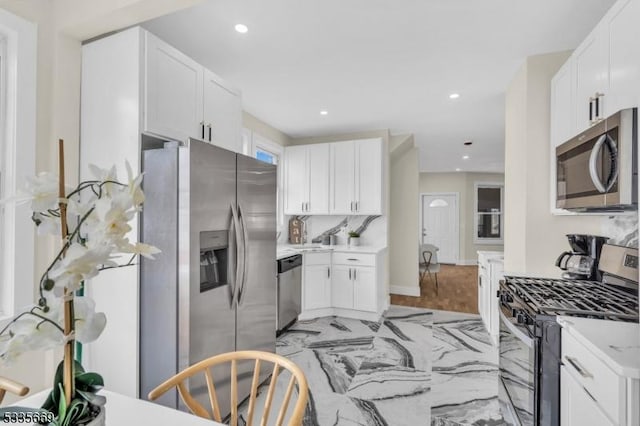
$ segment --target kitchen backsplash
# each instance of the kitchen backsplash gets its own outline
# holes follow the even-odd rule
[[[367,226],[360,234],[360,245],[387,246],[387,220],[385,216],[340,216],[342,215],[330,216],[315,215],[306,217],[305,221],[307,228],[307,243],[311,243],[313,239],[318,237],[325,232],[337,226],[339,230],[335,233],[338,245],[347,244],[348,236],[348,231],[355,231],[363,225]],[[289,217],[285,217],[286,228],[278,241],[284,243],[288,242],[288,238],[287,234]],[[365,223],[369,217],[368,225]]]
[[[638,234],[638,215],[636,211],[628,214],[613,216],[604,222],[603,227],[603,236],[609,237],[609,243],[617,245],[637,248],[639,247]]]

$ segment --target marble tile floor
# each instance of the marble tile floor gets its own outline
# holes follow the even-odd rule
[[[304,421],[304,426],[324,426],[495,425],[504,425],[497,400],[498,386],[497,354],[478,315],[398,306],[392,306],[378,323],[337,317],[326,317],[297,323],[277,339],[277,352],[293,360],[306,374],[309,384],[310,398]],[[275,400],[276,408],[288,382],[288,377],[280,377]],[[266,388],[261,390],[260,397],[265,398]],[[270,417],[276,418],[277,412],[275,408]],[[257,407],[262,407],[260,399]]]

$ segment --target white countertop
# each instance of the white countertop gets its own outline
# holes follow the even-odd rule
[[[602,320],[576,317],[558,316],[557,321],[562,327],[619,375],[625,377],[640,379],[640,324],[627,322]]]
[[[98,393],[106,397],[106,426],[118,426],[136,424],[142,425],[169,426],[179,425],[184,426],[223,426],[222,424],[209,420],[184,412],[168,408],[157,404],[116,393],[105,390],[102,390]],[[48,395],[49,391],[47,390],[35,394],[16,402],[14,405],[25,407],[40,407],[43,403]]]
[[[478,256],[483,256],[489,258],[499,258],[503,259],[504,257],[504,252],[500,251],[488,251],[481,250],[477,251]]]
[[[380,253],[382,251],[386,250],[387,246],[369,246],[365,245],[361,246],[336,245],[330,246],[317,244],[295,245],[284,244],[284,245],[277,245],[277,259],[278,259],[297,254],[302,254],[310,252],[314,253],[321,252],[348,252],[353,253],[376,254]]]

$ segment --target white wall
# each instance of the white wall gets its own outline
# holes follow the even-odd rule
[[[459,234],[459,264],[477,264],[477,251],[481,250],[496,251],[503,251],[503,245],[478,244],[474,243],[474,217],[475,183],[504,183],[504,175],[496,173],[476,173],[454,172],[450,173],[420,173],[419,193],[440,192],[458,192],[460,197]]]
[[[57,139],[65,139],[66,175],[67,184],[77,184],[79,157],[81,42],[104,33],[134,25],[149,19],[196,4],[203,0],[122,0],[118,1],[88,0],[0,0],[0,7],[36,24],[38,28],[36,154],[34,159],[37,171],[55,171],[57,163]],[[0,369],[0,374],[22,381],[34,392],[50,386],[55,366],[60,358],[60,354],[31,353],[7,369]],[[36,241],[35,253],[23,253],[19,255],[35,257],[36,277],[45,269],[59,243],[51,239],[39,237]]]
[[[419,151],[415,144],[413,135],[391,136],[390,147],[390,198],[389,231],[390,287],[391,293],[416,296],[420,296],[420,290],[418,276],[418,254],[417,245],[419,240],[418,195],[419,167]]]
[[[244,128],[251,130],[251,131],[260,135],[271,141],[283,146],[289,145],[291,138],[286,134],[247,112],[243,111],[242,123]]]
[[[509,273],[556,277],[560,276],[560,271],[554,264],[558,255],[569,248],[565,234],[574,233],[594,234],[614,237],[621,232],[634,232],[637,236],[637,217],[625,220],[603,216],[553,216],[550,212],[550,172],[549,168],[550,148],[549,134],[550,130],[550,80],[569,55],[569,51],[528,57],[506,90],[505,179],[506,184],[505,207],[505,271]]]

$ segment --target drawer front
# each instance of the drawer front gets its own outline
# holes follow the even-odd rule
[[[612,420],[617,424],[622,420],[620,415],[625,399],[625,381],[610,369],[598,358],[563,329],[562,334],[562,362],[568,371],[576,380],[590,395]]]
[[[303,254],[303,263],[308,266],[315,265],[330,265],[331,261],[331,252],[322,252],[320,253],[307,253]]]
[[[333,252],[333,264],[347,265],[354,266],[375,266],[375,260],[376,256],[372,254],[348,253],[340,252]]]

